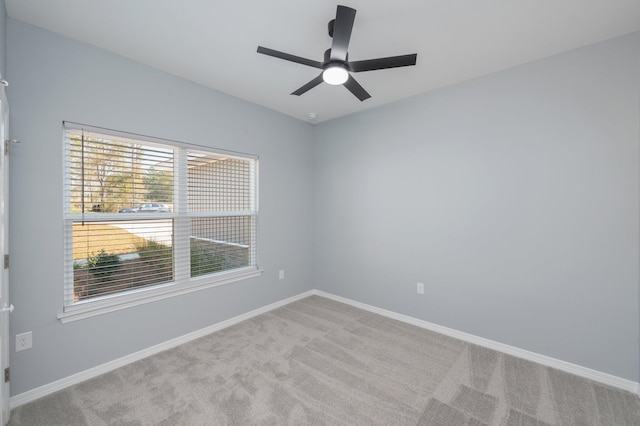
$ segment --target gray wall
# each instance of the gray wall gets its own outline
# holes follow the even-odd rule
[[[11,334],[34,331],[34,349],[12,354],[12,391],[15,395],[314,287],[353,299],[637,381],[638,377],[639,294],[638,290],[639,144],[639,33],[519,67],[315,127],[14,20],[8,20],[7,57],[12,136],[23,141],[11,153],[11,298],[17,309],[12,315]],[[261,277],[62,325],[56,318],[62,307],[62,156],[61,121],[73,121],[260,155],[260,264],[266,272]],[[417,281],[427,284],[424,297],[414,293]],[[277,269],[286,268],[286,280],[277,281]]]
[[[470,81],[390,105],[319,125],[315,133],[315,287],[328,292],[629,379],[638,381],[639,289],[639,148],[640,34],[637,33]],[[416,282],[425,282],[425,295],[416,295]],[[422,58],[423,72],[428,72],[428,58]]]
[[[15,395],[265,305],[311,289],[312,168],[311,125],[205,88],[98,49],[87,46],[20,22],[8,19],[8,70],[12,136],[23,141],[11,153],[11,264],[10,275],[11,299],[16,308],[11,319],[11,334],[33,330],[33,349],[11,354],[12,391]],[[260,155],[260,200],[259,263],[265,272],[259,277],[62,325],[56,317],[62,310],[63,273],[62,238],[62,120],[67,120],[147,135]],[[278,281],[278,271],[286,269],[286,280]]]

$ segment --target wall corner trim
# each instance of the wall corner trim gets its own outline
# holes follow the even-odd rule
[[[311,290],[262,307],[173,339],[72,375],[11,397],[10,404],[11,409],[28,403],[68,387],[111,371],[123,366],[199,338],[312,295],[320,296],[343,303],[374,313],[467,342],[488,348],[537,363],[588,379],[640,395],[640,383],[532,352],[452,329],[422,320],[366,304],[318,290]]]
[[[111,371],[123,366],[186,343],[275,309],[314,294],[312,290],[302,293],[259,308],[176,338],[164,342],[89,369],[10,397],[10,408],[12,409],[41,398],[60,390]]]
[[[359,302],[346,298],[317,290],[313,290],[313,294],[340,302],[387,317],[467,342],[488,348],[565,372],[640,395],[640,383],[606,373],[530,351],[487,339],[429,322]]]

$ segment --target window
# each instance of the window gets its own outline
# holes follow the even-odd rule
[[[118,132],[64,122],[64,221],[65,293],[64,311],[60,318],[67,321],[207,287],[258,275],[256,238],[257,232],[257,157]]]

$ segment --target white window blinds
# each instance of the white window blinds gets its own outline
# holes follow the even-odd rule
[[[257,270],[257,158],[178,143],[69,123],[64,124],[65,177],[64,246],[65,266],[65,309],[81,304],[115,299],[119,296],[135,297],[148,289],[158,292],[158,288],[193,285],[193,279],[215,283],[217,278],[235,271]]]

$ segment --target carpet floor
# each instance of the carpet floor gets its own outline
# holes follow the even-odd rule
[[[542,426],[640,425],[640,399],[636,395],[521,359],[467,343],[318,296],[311,296],[196,340],[123,367],[14,409],[10,421],[10,426],[65,425],[321,425]]]

